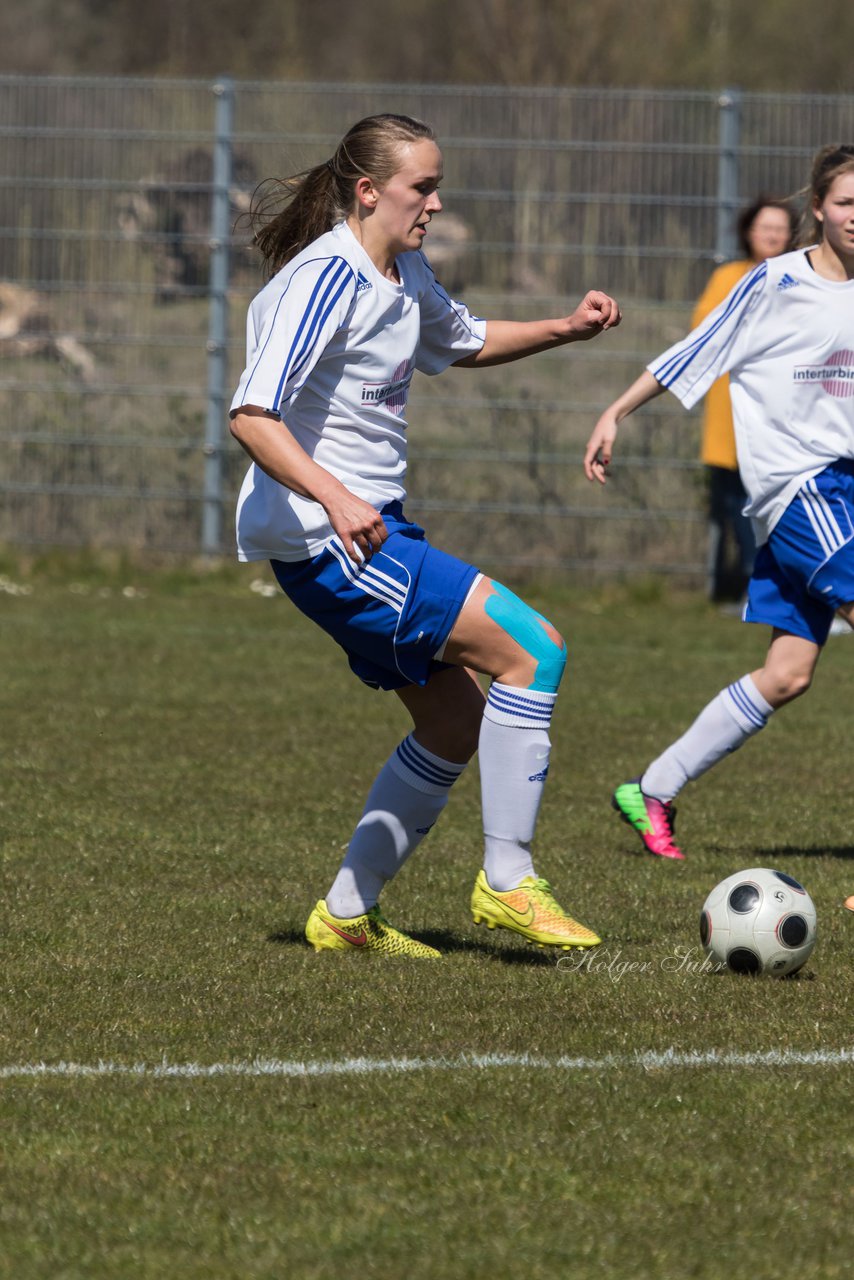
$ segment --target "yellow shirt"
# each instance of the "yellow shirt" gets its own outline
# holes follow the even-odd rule
[[[701,458],[706,465],[733,470],[738,470],[729,387],[729,378],[725,375],[714,383],[705,397],[704,406]],[[692,328],[696,328],[701,322],[727,295],[734,286],[755,264],[747,259],[727,263],[716,269],[696,305],[692,319]]]

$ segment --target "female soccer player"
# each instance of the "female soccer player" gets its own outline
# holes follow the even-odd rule
[[[668,388],[689,408],[698,401],[715,378],[729,371],[739,464],[759,545],[743,619],[773,627],[764,665],[722,690],[705,708],[688,730],[636,778],[617,787],[611,803],[653,854],[678,860],[684,856],[673,840],[674,799],[681,789],[765,727],[773,711],[807,691],[836,610],[854,627],[854,145],[825,146],[814,159],[801,249],[765,261],[745,277],[699,327],[659,357],[601,416],[588,443],[584,461],[587,477],[605,484],[620,421]]]
[[[474,921],[512,929],[534,943],[564,947],[592,947],[600,938],[569,916],[534,869],[530,848],[549,760],[549,726],[566,658],[565,642],[552,625],[503,586],[433,546],[403,512],[407,425],[404,416],[412,373],[436,374],[452,364],[468,367],[495,365],[599,334],[620,322],[619,307],[606,294],[590,291],[569,317],[523,323],[477,319],[443,291],[421,251],[432,219],[441,209],[442,156],[431,128],[407,117],[387,114],[366,118],[352,127],[329,160],[284,183],[287,201],[273,213],[265,200],[256,209],[256,241],[273,276],[248,309],[247,363],[231,408],[231,431],[252,459],[237,505],[238,556],[245,561],[268,559],[285,594],[344,648],[352,669],[368,686],[395,690],[415,726],[379,771],[334,883],[310,913],[305,934],[316,950],[372,951],[426,957],[440,954],[389,925],[377,905],[381,891],[437,820],[452,786],[478,748],[486,851],[471,901]],[[492,677],[485,699],[474,672]]]

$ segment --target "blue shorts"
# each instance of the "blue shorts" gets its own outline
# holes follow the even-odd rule
[[[743,620],[770,625],[823,646],[838,606],[854,601],[854,461],[843,460],[830,466],[802,486],[774,528],[767,542],[758,550]]]
[[[400,503],[392,503],[381,509],[389,537],[364,566],[357,567],[349,558],[337,536],[315,558],[294,562],[271,561],[274,573],[285,594],[304,613],[324,629],[347,653],[352,671],[369,686],[390,690],[411,684],[424,685],[433,673],[450,665],[434,659],[448,637],[478,572],[477,568],[430,546],[421,527],[404,519]]]

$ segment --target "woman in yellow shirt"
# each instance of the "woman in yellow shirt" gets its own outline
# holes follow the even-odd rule
[[[741,598],[752,571],[755,552],[755,543],[749,519],[741,513],[747,498],[738,472],[728,378],[724,376],[713,384],[706,396],[704,406],[701,458],[707,469],[709,505],[708,594],[713,601]],[[691,327],[695,328],[727,295],[740,278],[760,262],[790,250],[796,227],[796,213],[784,202],[762,196],[740,213],[737,224],[738,239],[745,257],[722,265],[713,273],[694,310]],[[738,572],[735,576],[728,568],[730,534],[734,539],[738,554]]]

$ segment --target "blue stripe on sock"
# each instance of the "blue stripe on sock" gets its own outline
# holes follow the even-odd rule
[[[402,763],[415,774],[424,780],[436,785],[450,787],[457,779],[462,769],[462,765],[458,770],[444,769],[425,757],[415,741],[410,736],[403,740],[397,748],[397,754]]]
[[[758,728],[764,727],[767,722],[767,717],[753,702],[740,681],[728,687],[727,692],[740,712],[753,724]]]
[[[512,693],[503,688],[496,689],[493,684],[488,693],[487,702],[496,709],[505,713],[519,716],[540,723],[550,723],[556,695],[547,701],[535,700],[514,692]]]
[[[489,700],[505,700],[522,704],[533,709],[551,711],[556,700],[556,694],[539,699],[530,697],[524,692],[517,691],[504,686],[493,684],[490,688],[488,696]]]

